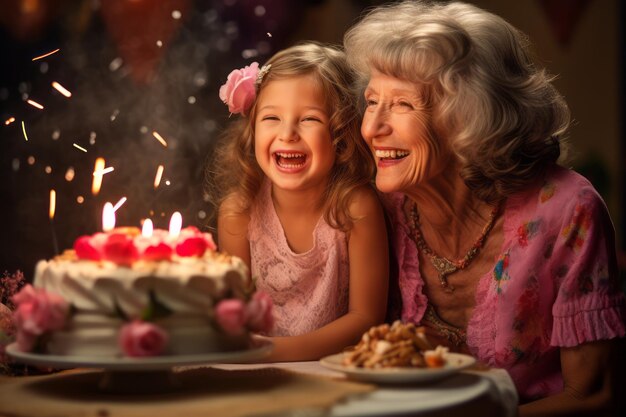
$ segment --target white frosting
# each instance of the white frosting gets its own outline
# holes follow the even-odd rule
[[[120,326],[124,323],[120,312],[128,318],[139,318],[150,300],[150,293],[174,314],[156,322],[168,332],[170,339],[166,354],[196,354],[214,351],[240,349],[244,347],[248,337],[233,338],[215,330],[211,322],[215,300],[226,296],[241,298],[248,287],[248,269],[241,259],[208,250],[203,257],[175,257],[168,261],[139,261],[128,267],[104,261],[79,260],[70,253],[48,261],[40,261],[36,267],[34,285],[60,295],[72,305],[75,312],[67,328],[52,335],[47,347],[50,353],[63,355],[100,356],[121,356],[117,339]]]

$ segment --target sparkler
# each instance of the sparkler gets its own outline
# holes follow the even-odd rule
[[[86,149],[75,143],[73,143],[73,146],[78,149],[86,153],[87,151]]]
[[[52,51],[42,55],[32,58],[32,61],[36,61],[37,60],[42,59],[51,55],[59,51],[61,49],[59,48]]]
[[[49,209],[49,214],[50,224],[53,242],[54,254],[56,255],[59,253],[58,244],[54,223],[54,219],[56,207],[56,191],[53,189],[50,190]]]
[[[26,133],[25,126],[24,120],[23,122],[22,120],[21,124],[24,137],[26,141],[28,141],[28,137]]]
[[[104,168],[98,171],[94,171],[93,174],[95,176],[99,175],[101,176],[103,175],[111,172],[114,171],[114,167],[106,167],[108,168]]]
[[[39,103],[29,99],[27,101],[28,105],[29,104],[36,108],[40,109],[40,110],[44,109],[44,106],[40,104]]]
[[[157,189],[161,181],[162,175],[164,170],[164,166],[163,165],[159,165],[157,169],[157,170],[154,181],[154,188]]]
[[[68,98],[70,98],[72,94],[71,92],[62,86],[62,85],[55,81],[52,82],[52,87],[56,89],[58,91],[63,95]]]
[[[115,212],[127,201],[127,197],[122,197],[113,207],[113,211]]]
[[[102,172],[105,166],[105,162],[104,158],[97,158],[95,162],[93,179],[92,184],[92,194],[96,196],[99,192],[102,184],[102,176],[101,172]]]
[[[9,125],[15,121],[15,118],[13,117],[11,117],[5,121],[5,125]]]
[[[154,131],[152,133],[155,138],[165,147],[167,147],[167,143],[165,140],[158,132]]]

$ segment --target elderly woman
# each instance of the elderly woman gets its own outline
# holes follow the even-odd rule
[[[525,415],[605,410],[612,404],[614,355],[625,334],[625,303],[618,284],[613,227],[603,200],[585,178],[556,164],[569,121],[569,109],[545,72],[530,60],[525,36],[501,18],[465,3],[438,4],[406,2],[374,9],[345,34],[344,44],[350,61],[361,79],[365,109],[361,132],[377,161],[376,185],[386,198],[394,230],[393,243],[398,262],[402,320],[423,324],[437,343],[470,353],[488,365],[508,369],[525,404],[519,410]]]

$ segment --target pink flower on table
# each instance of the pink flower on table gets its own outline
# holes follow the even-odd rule
[[[135,357],[143,357],[158,356],[165,350],[169,337],[166,331],[155,324],[138,320],[135,320],[123,326],[120,331],[119,338],[119,343],[122,350],[126,356]]]
[[[48,331],[58,330],[64,327],[69,311],[69,305],[66,300],[59,295],[39,288],[35,288],[31,285],[27,283],[18,293],[14,295],[12,299],[16,307],[13,317],[18,331],[22,330],[35,335],[40,335]]]
[[[108,236],[103,248],[103,259],[113,262],[119,265],[130,265],[139,258],[139,254],[132,237],[122,233],[113,233]]]
[[[228,76],[226,83],[221,86],[219,92],[220,99],[228,106],[230,113],[235,114],[240,113],[245,116],[256,97],[256,81],[259,70],[259,63],[253,62],[252,64],[241,69],[233,70]]]
[[[270,297],[267,293],[258,290],[252,297],[246,308],[248,321],[247,325],[250,330],[258,332],[270,332],[274,324],[274,319],[272,311],[273,303]]]
[[[220,301],[216,306],[215,313],[216,321],[224,331],[228,334],[236,336],[236,335],[240,335],[244,332],[246,323],[246,310],[244,302],[238,299],[228,299]]]
[[[64,327],[69,313],[69,304],[62,297],[57,294],[37,288],[37,289],[28,284],[11,298],[16,307],[13,313],[13,320],[17,331],[16,338],[19,349],[23,351],[30,351],[34,347],[37,337],[49,331],[59,330]]]

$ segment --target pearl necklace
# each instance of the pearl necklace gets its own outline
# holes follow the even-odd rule
[[[455,288],[448,283],[447,277],[457,271],[465,269],[478,254],[484,245],[487,236],[493,227],[495,220],[500,209],[500,203],[496,204],[491,212],[489,219],[478,238],[463,258],[454,261],[436,254],[425,241],[420,227],[419,216],[416,203],[414,203],[411,210],[411,228],[413,233],[412,237],[419,251],[427,256],[438,273],[438,277],[441,285],[447,293],[453,292]]]

